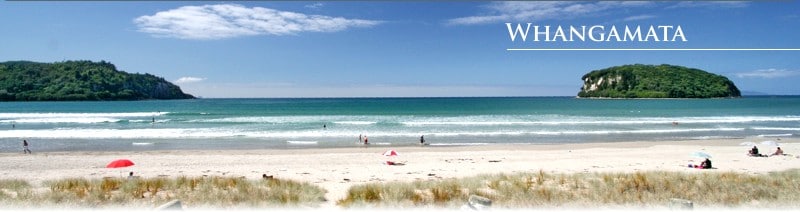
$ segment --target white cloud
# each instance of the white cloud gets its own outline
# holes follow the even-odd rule
[[[317,2],[313,4],[305,5],[304,7],[311,9],[319,9],[325,6],[324,5],[324,4],[320,2]]]
[[[170,10],[158,12],[149,16],[140,16],[133,21],[137,26],[139,31],[150,34],[156,37],[170,37],[182,39],[203,40],[220,39],[254,35],[289,35],[304,32],[332,32],[339,31],[354,27],[370,27],[381,23],[381,21],[354,19],[316,15],[309,15],[260,7],[254,7],[250,8],[233,4],[219,4],[220,5],[185,6]]]
[[[561,19],[576,18],[597,15],[603,12],[615,9],[623,8],[648,6],[654,4],[654,2],[644,1],[607,1],[593,2],[571,1],[535,1],[531,2],[523,1],[512,1],[510,2],[493,2],[487,5],[488,13],[484,15],[470,16],[451,19],[447,21],[448,24],[461,25],[483,24],[492,23],[500,21],[538,21],[552,19]]]
[[[175,81],[176,84],[190,83],[194,83],[203,81],[207,78],[191,77],[182,77]]]
[[[653,15],[639,15],[637,16],[632,16],[624,18],[623,21],[634,21],[650,19],[657,17]]]
[[[747,7],[749,3],[746,1],[682,1],[666,8],[668,9],[685,8],[695,8],[699,7],[712,8],[740,8]]]
[[[740,78],[771,78],[788,77],[798,75],[800,75],[800,71],[792,71],[784,69],[776,69],[770,68],[772,69],[764,69],[747,72],[736,73],[735,75]]]
[[[485,24],[512,21],[524,21],[529,22],[533,21],[570,19],[586,17],[591,17],[611,14],[631,8],[661,6],[667,9],[678,8],[740,8],[747,7],[749,3],[745,1],[681,1],[677,2],[635,1],[511,1],[507,2],[493,2],[484,6],[485,10],[479,15],[454,18],[446,21],[447,24],[456,25],[468,25]],[[621,20],[628,21],[649,19],[656,17],[649,15],[641,15],[628,17]]]

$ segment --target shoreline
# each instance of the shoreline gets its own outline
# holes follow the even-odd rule
[[[230,150],[174,150],[131,152],[96,151],[60,152],[48,152],[25,155],[21,153],[0,153],[0,179],[25,179],[36,185],[48,180],[78,177],[91,179],[107,177],[120,177],[130,171],[141,177],[214,176],[230,176],[258,179],[264,174],[283,179],[290,179],[317,185],[327,190],[326,197],[327,201],[321,208],[336,208],[335,202],[343,197],[352,185],[377,182],[402,182],[435,180],[465,177],[486,174],[532,172],[563,173],[659,171],[670,171],[696,173],[711,172],[733,172],[757,174],[800,168],[800,138],[782,138],[779,142],[784,151],[793,156],[779,156],[759,158],[750,157],[745,154],[752,147],[738,145],[747,141],[758,143],[765,138],[747,138],[731,140],[700,140],[551,144],[515,144],[441,147],[421,146],[388,147],[380,146],[337,148]],[[715,169],[705,170],[686,168],[688,163],[698,163],[702,160],[689,156],[693,151],[703,151],[711,154]],[[123,158],[132,160],[136,165],[127,168],[109,169],[104,167],[109,161]],[[397,151],[399,156],[387,157],[381,154],[390,149]],[[760,146],[761,153],[772,154],[774,147]],[[385,165],[388,160],[406,163],[402,166]]]

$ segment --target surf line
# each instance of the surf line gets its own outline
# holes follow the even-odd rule
[[[517,23],[515,28],[511,23],[505,23],[512,43],[520,39],[523,43],[529,41],[528,37],[532,31],[533,35],[533,42],[573,42],[577,41],[584,42],[588,41],[597,42],[686,42],[688,41],[680,25],[657,25],[659,26],[650,25],[644,29],[647,32],[643,32],[642,26],[636,25],[635,28],[626,25],[619,30],[614,24],[609,27],[602,25],[596,25],[588,26],[584,25],[563,27],[559,25],[551,28],[550,25],[539,26],[532,23],[526,23],[525,28],[522,23]],[[533,31],[530,30],[533,25]]]

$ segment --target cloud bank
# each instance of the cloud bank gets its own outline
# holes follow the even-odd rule
[[[333,32],[340,31],[355,27],[369,27],[377,25],[382,21],[343,18],[318,15],[308,15],[300,13],[283,11],[260,7],[254,7],[250,8],[233,4],[219,4],[220,5],[185,6],[170,10],[158,12],[152,15],[141,16],[133,20],[140,32],[144,32],[156,37],[166,37],[195,40],[209,40],[231,38],[243,36],[264,35],[290,35],[305,32]]]
[[[800,71],[792,71],[784,69],[776,69],[773,68],[769,69],[763,69],[747,72],[736,73],[735,75],[740,78],[764,78],[766,79],[773,78],[788,77],[793,76],[800,75]]]

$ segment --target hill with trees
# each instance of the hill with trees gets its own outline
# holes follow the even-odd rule
[[[0,63],[0,101],[73,101],[96,100],[137,100],[160,99],[186,99],[195,98],[191,95],[183,93],[179,87],[159,77],[149,74],[132,74],[117,70],[113,64],[105,61],[98,62],[86,61],[70,61],[51,63],[42,63],[26,61],[10,61]]]
[[[577,97],[627,98],[721,98],[742,97],[739,89],[726,77],[697,69],[671,65],[648,65],[637,64],[617,66],[589,72],[582,77],[584,83]]]

